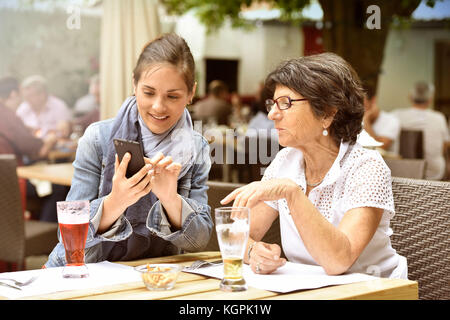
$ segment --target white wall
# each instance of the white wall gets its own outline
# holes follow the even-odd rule
[[[434,46],[435,40],[450,39],[450,30],[434,29],[407,29],[405,30],[391,30],[387,40],[382,68],[382,73],[379,79],[378,92],[378,103],[381,109],[388,110],[407,107],[409,106],[408,93],[416,81],[426,81],[434,83]]]
[[[256,92],[258,87],[258,83],[265,77],[264,63],[265,53],[264,47],[265,41],[265,34],[263,26],[249,32],[242,32],[241,37],[241,61],[239,66],[238,85],[240,94],[252,94]]]
[[[193,14],[186,14],[177,21],[176,32],[185,37],[190,46],[197,64],[198,90],[199,95],[205,94],[204,82],[205,76],[205,58],[230,59],[239,60],[238,90],[240,94],[253,94],[256,90],[259,82],[283,60],[301,56],[304,50],[303,33],[299,27],[278,24],[260,25],[249,31],[241,29],[232,29],[230,25],[226,25],[215,33],[207,34],[204,26],[200,24]],[[385,51],[382,72],[380,76],[377,96],[380,108],[388,111],[409,106],[408,93],[416,81],[422,80],[434,82],[434,46],[435,40],[450,39],[450,30],[409,28],[402,30],[391,30],[388,36]]]
[[[216,33],[208,34],[205,40],[204,58],[213,59],[231,59],[239,61],[238,68],[238,92],[241,94],[251,94],[256,91],[258,82],[264,75],[264,45],[265,39],[264,28],[260,27],[250,30],[234,29],[227,25]]]
[[[264,74],[266,75],[278,66],[278,64],[282,61],[303,56],[304,48],[304,36],[301,28],[296,26],[278,25],[270,25],[265,27],[265,44],[264,42],[265,50],[265,64],[264,66],[265,70]]]
[[[178,20],[174,31],[185,38],[189,45],[196,61],[198,86],[197,94],[201,96],[205,94],[206,90],[204,81],[205,77],[205,59],[230,59],[239,60],[238,89],[239,93],[245,95],[255,93],[258,87],[258,83],[264,80],[266,75],[284,59],[300,56],[303,52],[303,35],[300,28],[283,25],[259,25],[250,30],[234,29],[228,24],[216,32],[207,34],[204,26],[200,24],[193,14],[187,13]]]
[[[204,81],[201,80],[205,78],[205,69],[203,61],[203,54],[205,45],[206,29],[191,12],[180,17],[177,21],[175,25],[174,32],[181,36],[185,39],[189,46],[193,55],[196,65],[197,94],[203,95],[205,91],[204,85]]]

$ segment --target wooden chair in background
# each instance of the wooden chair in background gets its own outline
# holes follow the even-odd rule
[[[399,144],[400,149],[399,152],[400,156],[404,159],[424,159],[424,148],[423,131],[413,130],[407,130],[403,129],[400,131]]]
[[[21,201],[21,197],[16,170],[17,165],[16,160],[14,155],[0,155],[0,177],[1,177],[0,190],[0,260],[11,265],[16,264],[18,270],[24,269],[25,262],[25,258],[29,256],[49,254],[58,242],[57,233],[58,223],[45,222],[34,220],[25,220]]]

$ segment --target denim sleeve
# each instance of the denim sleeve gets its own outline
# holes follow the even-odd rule
[[[208,243],[210,238],[213,225],[208,204],[207,191],[207,181],[211,165],[209,153],[209,145],[202,137],[200,146],[200,150],[191,168],[186,175],[185,179],[181,179],[178,184],[178,191],[182,198],[182,224],[181,229],[174,232],[170,232],[170,226],[168,222],[163,208],[159,201],[151,208],[147,221],[147,227],[151,232],[173,244],[184,251],[193,252],[202,250]]]
[[[90,220],[85,250],[86,262],[95,262],[100,254],[101,246],[99,245],[103,240],[118,241],[125,238],[130,235],[132,231],[130,223],[127,221],[121,224],[120,230],[112,237],[107,237],[97,234],[98,224],[94,218],[101,216],[104,197],[98,198],[101,180],[102,180],[102,151],[99,139],[100,133],[100,125],[94,124],[87,128],[78,145],[75,161],[73,162],[74,170],[74,174],[70,190],[67,196],[66,200],[90,200]],[[51,253],[45,267],[61,266],[65,264],[65,252],[60,235],[58,230],[59,242]]]

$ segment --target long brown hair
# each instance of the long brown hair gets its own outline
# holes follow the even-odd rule
[[[169,63],[177,67],[183,75],[186,84],[189,91],[192,91],[195,83],[195,63],[189,47],[183,38],[173,33],[165,34],[151,41],[145,45],[139,57],[133,73],[135,84],[138,82],[143,72],[145,72],[151,65],[159,63]]]

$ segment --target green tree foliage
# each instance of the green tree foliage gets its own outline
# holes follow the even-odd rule
[[[393,21],[398,21],[410,17],[422,0],[318,0],[324,12],[323,19],[324,30],[322,30],[325,50],[335,52],[351,63],[367,86],[376,89],[381,68],[387,35]],[[241,14],[242,9],[249,7],[254,3],[265,3],[274,8],[280,9],[281,13],[280,20],[301,23],[304,19],[301,13],[305,7],[311,4],[311,0],[222,0],[161,0],[170,14],[181,15],[194,8],[198,18],[207,28],[209,32],[216,30],[228,19],[234,27],[248,26],[251,22],[244,20]],[[376,5],[380,8],[381,18],[381,28],[376,30],[368,29],[365,23],[368,17],[367,8],[371,5]],[[436,1],[443,0],[424,0],[428,6],[433,7]]]

